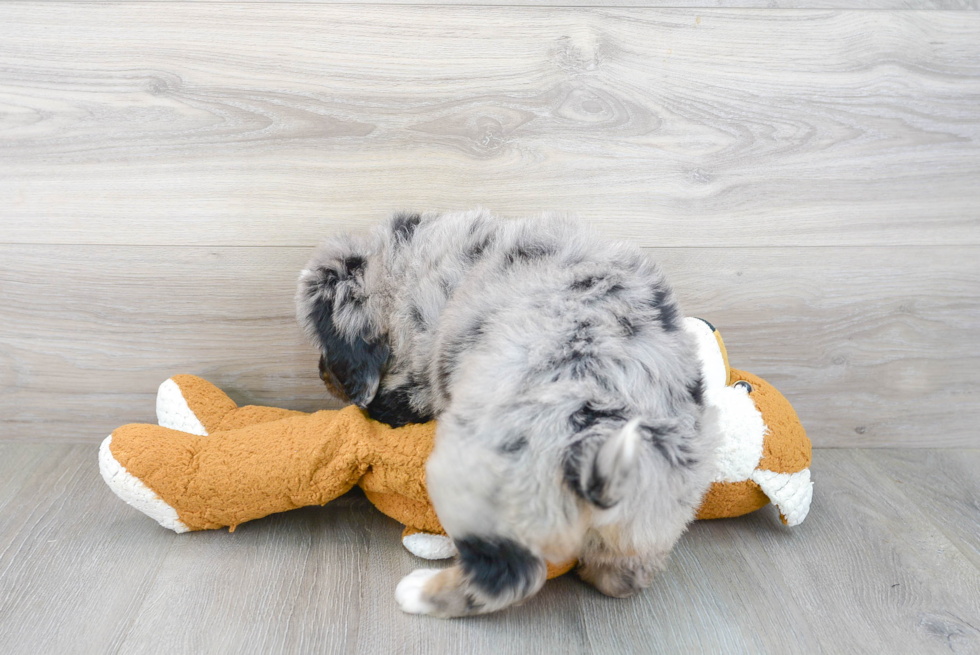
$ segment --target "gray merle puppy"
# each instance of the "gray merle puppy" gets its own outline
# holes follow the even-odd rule
[[[633,245],[606,241],[578,222],[558,216],[506,221],[480,210],[449,214],[397,214],[367,235],[340,235],[323,243],[299,278],[297,319],[320,351],[320,376],[333,393],[366,409],[371,417],[395,426],[439,418],[435,447],[427,465],[427,487],[440,521],[459,549],[457,565],[443,570],[419,569],[400,581],[395,596],[404,611],[446,617],[492,612],[529,598],[544,584],[547,562],[579,558],[578,575],[606,594],[623,598],[649,585],[694,514],[712,478],[716,418],[703,408],[700,369],[692,338],[682,329],[676,300],[659,270]]]

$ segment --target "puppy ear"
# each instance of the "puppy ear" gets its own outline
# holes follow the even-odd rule
[[[582,457],[588,442],[580,442],[570,451],[565,463],[565,476],[575,492],[590,503],[602,509],[608,509],[616,505],[624,496],[627,488],[635,476],[638,468],[640,441],[642,437],[639,427],[640,419],[633,419],[622,428],[606,437],[597,448],[593,447],[591,456]]]
[[[326,243],[316,253],[306,269],[300,275],[296,299],[298,320],[313,344],[321,350],[321,378],[332,391],[363,408],[369,404],[377,392],[384,367],[389,355],[389,349],[385,339],[368,313],[366,305],[367,297],[364,281],[368,258],[349,238]]]

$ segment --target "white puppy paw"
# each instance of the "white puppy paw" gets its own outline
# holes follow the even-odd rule
[[[440,573],[440,569],[417,569],[402,579],[397,586],[395,592],[395,598],[403,612],[414,614],[430,614],[434,610],[433,606],[424,600],[423,591],[425,584],[432,578]]]

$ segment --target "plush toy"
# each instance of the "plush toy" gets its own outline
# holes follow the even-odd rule
[[[177,375],[162,383],[157,394],[158,425],[132,424],[120,427],[102,442],[99,455],[100,472],[109,486],[123,500],[175,532],[230,527],[283,510],[326,503],[358,485],[376,508],[404,525],[403,544],[420,558],[439,559],[454,556],[455,548],[442,529],[425,489],[425,462],[433,446],[435,422],[392,428],[370,419],[356,406],[312,413],[257,406],[239,406],[214,385],[193,375]],[[723,340],[709,323],[689,317],[684,324],[697,338],[705,385],[704,403],[718,407],[723,437],[718,449],[718,474],[699,511],[698,518],[735,517],[755,510],[773,501],[786,525],[796,525],[806,517],[813,491],[809,476],[810,443],[790,403],[764,380],[729,367]],[[549,563],[549,577],[562,574],[574,566],[573,562]]]

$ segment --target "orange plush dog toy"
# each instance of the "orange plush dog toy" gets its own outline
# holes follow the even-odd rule
[[[405,525],[403,545],[419,557],[438,559],[454,556],[455,548],[442,529],[425,489],[425,462],[434,444],[435,422],[392,428],[370,419],[356,406],[310,414],[277,408],[253,406],[239,407],[215,385],[193,375],[177,375],[161,384],[157,397],[158,425],[132,424],[120,427],[102,442],[99,455],[100,472],[109,486],[123,500],[175,532],[230,527],[274,513],[305,506],[322,505],[359,485],[376,508]],[[696,336],[705,380],[705,402],[719,407],[723,439],[717,450],[719,472],[704,500],[697,518],[735,517],[755,510],[773,501],[786,525],[798,525],[807,515],[812,492],[809,471],[811,445],[790,403],[763,379],[730,368],[722,337],[704,320],[687,318],[684,326]],[[549,564],[549,578],[566,572],[575,561]]]

